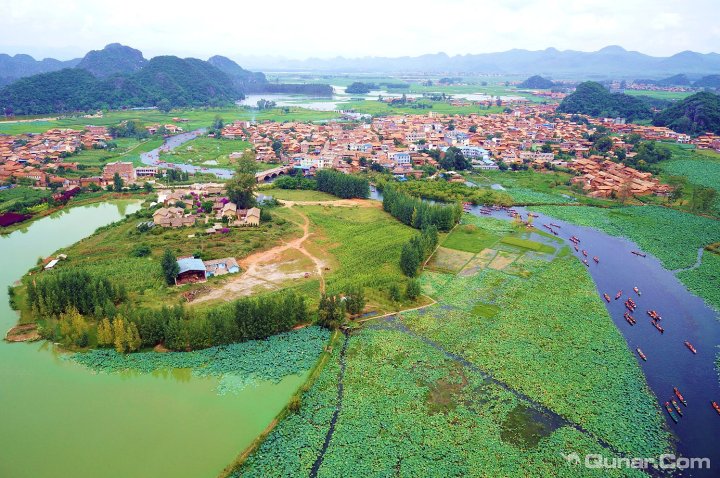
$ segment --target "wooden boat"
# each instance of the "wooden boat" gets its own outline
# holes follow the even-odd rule
[[[618,300],[622,295],[622,290],[618,291],[618,292],[615,297],[615,300]]]
[[[644,253],[642,253],[638,251],[631,251],[631,253],[641,257],[646,257],[646,254]]]
[[[683,415],[683,413],[678,404],[674,399],[671,399],[671,404],[672,402],[673,407],[681,418]]]
[[[627,309],[631,312],[634,312],[635,308],[633,305],[626,301],[624,304]]]
[[[595,263],[599,263],[599,258],[596,256],[594,256],[593,259]]]
[[[574,246],[575,251],[578,252],[579,252],[579,248],[576,246]]]
[[[665,407],[672,420],[676,423],[678,423],[678,419],[675,415],[671,407],[669,402],[665,402]]]
[[[659,323],[655,321],[651,321],[652,325],[662,334],[664,334],[664,329]]]
[[[528,216],[531,217],[535,217],[535,218],[539,217],[539,215],[534,213],[528,213]]]
[[[694,354],[697,354],[697,350],[695,348],[689,341],[685,341],[684,343],[687,348]]]
[[[637,305],[632,298],[628,298],[626,302],[634,309],[638,306]]]
[[[584,265],[587,265],[585,266],[589,267],[589,263],[588,262],[586,259],[583,259],[582,261]]]
[[[610,297],[606,292],[605,294],[604,292],[603,297],[606,301],[607,302],[609,303],[610,301]]]
[[[653,320],[662,320],[662,317],[654,310],[648,310],[647,313]]]
[[[643,361],[647,361],[647,357],[646,356],[640,348],[637,348],[636,350],[639,356]]]
[[[581,240],[577,237],[573,235],[573,236],[570,237],[570,241],[577,243],[581,242],[579,241]]]
[[[687,406],[687,402],[682,395],[677,387],[674,387],[673,390],[675,394],[678,399],[683,405]]]
[[[550,223],[550,226],[558,228],[561,228],[561,226],[553,223]]]
[[[720,405],[716,404],[718,403],[714,401],[711,402],[713,408],[720,414]]]
[[[588,255],[586,250],[582,250],[582,252],[583,256],[587,257]]]
[[[636,285],[635,287],[633,287],[634,292],[639,296],[641,295],[641,293]]]
[[[635,325],[636,324],[636,320],[627,312],[624,313],[624,317],[631,325]]]

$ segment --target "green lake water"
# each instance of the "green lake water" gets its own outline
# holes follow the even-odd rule
[[[71,361],[63,360],[53,345],[46,342],[10,344],[0,340],[0,477],[6,478],[175,477],[214,477],[267,426],[302,382],[303,376],[289,376],[278,384],[264,383],[249,387],[235,394],[218,395],[215,389],[219,379],[193,377],[188,369],[151,374],[96,374]],[[36,261],[91,234],[97,228],[120,219],[140,208],[136,200],[107,203],[72,208],[34,222],[25,228],[0,238],[0,328],[3,334],[17,322],[17,313],[9,308],[6,287],[19,279]]]

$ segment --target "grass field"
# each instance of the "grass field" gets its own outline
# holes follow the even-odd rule
[[[333,201],[338,199],[337,197],[320,191],[306,190],[295,190],[272,188],[263,188],[258,190],[261,194],[268,195],[280,200],[297,201]]]
[[[316,111],[300,108],[289,108],[289,112],[279,108],[260,111],[248,108],[238,107],[226,107],[228,108],[184,109],[178,109],[165,113],[158,110],[139,110],[111,111],[105,112],[101,118],[84,118],[80,115],[69,117],[60,117],[56,115],[47,115],[45,120],[39,120],[25,121],[20,117],[14,120],[0,120],[0,134],[9,134],[16,135],[26,133],[41,133],[53,128],[63,128],[82,129],[87,125],[102,125],[107,126],[120,123],[125,120],[137,120],[147,125],[172,123],[172,118],[179,117],[189,120],[178,124],[186,131],[210,126],[216,116],[220,116],[226,123],[239,120],[308,121],[320,121],[339,117],[338,113]]]
[[[25,186],[18,186],[8,189],[0,190],[0,212],[7,211],[19,202],[32,201],[38,201],[50,197],[50,191],[42,189],[36,189]]]
[[[442,244],[444,247],[457,250],[476,253],[497,242],[499,237],[472,224],[464,224],[459,226],[448,235]]]
[[[675,144],[667,144],[672,152],[672,160],[660,163],[662,171],[661,179],[667,182],[671,176],[685,177],[690,185],[689,191],[685,191],[683,200],[688,201],[693,186],[703,186],[712,188],[719,192],[713,211],[716,215],[720,215],[720,154],[714,151],[694,149]]]
[[[439,114],[449,114],[447,115],[460,114],[464,115],[471,114],[475,114],[484,115],[503,112],[503,107],[494,107],[488,108],[477,106],[454,106],[447,102],[424,100],[418,101],[421,103],[432,105],[432,108],[413,108],[409,106],[391,106],[384,102],[378,101],[374,100],[356,101],[351,101],[342,104],[343,108],[361,113],[376,115],[395,115],[410,114],[423,115],[431,112]]]
[[[654,98],[670,100],[680,100],[689,96],[695,92],[676,92],[664,91],[642,90],[625,90],[624,93],[634,96],[648,96]]]
[[[197,166],[220,167],[230,167],[234,162],[228,156],[234,152],[241,152],[251,147],[249,142],[238,140],[220,139],[205,137],[199,137],[180,146],[173,151],[169,152],[161,152],[160,156],[160,160],[168,162],[190,164]]]

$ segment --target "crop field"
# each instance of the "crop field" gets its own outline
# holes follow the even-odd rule
[[[673,155],[673,159],[660,164],[662,168],[664,175],[671,176],[681,176],[687,178],[688,182],[694,185],[698,185],[713,188],[720,194],[720,154],[713,151],[684,148],[677,145],[670,145]],[[716,214],[720,214],[720,196],[716,201],[714,210]]]
[[[455,273],[463,269],[474,256],[473,252],[464,252],[460,250],[456,250],[445,247],[439,247],[428,262],[427,266],[430,270],[451,272]]]
[[[624,94],[625,93],[632,96],[648,96],[654,98],[670,100],[680,100],[689,96],[693,94],[693,92],[678,92],[666,91],[644,90],[624,90]]]
[[[499,238],[495,235],[472,224],[462,224],[450,233],[442,243],[444,247],[461,251],[476,253],[495,243]]]
[[[36,189],[24,186],[18,186],[8,189],[0,190],[0,212],[6,211],[18,203],[41,200],[50,196],[50,192],[43,189]]]
[[[313,366],[329,338],[329,331],[315,326],[311,326],[296,330],[275,335],[265,340],[254,340],[235,344],[220,346],[189,352],[144,352],[129,354],[120,354],[112,349],[97,349],[65,356],[91,369],[103,373],[133,372],[148,373],[173,369],[190,369],[192,374],[199,377],[213,376],[221,378],[217,391],[221,394],[236,392],[259,381],[271,381],[276,383],[286,376],[303,373]]]
[[[232,165],[233,161],[229,159],[229,155],[234,152],[241,152],[251,147],[249,142],[238,140],[220,139],[204,137],[199,137],[188,142],[170,152],[161,152],[160,157],[161,161],[190,164],[197,166],[224,167],[228,167]],[[268,165],[268,168],[274,167],[278,165]]]

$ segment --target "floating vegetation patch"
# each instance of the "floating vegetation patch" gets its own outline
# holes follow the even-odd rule
[[[555,430],[560,427],[560,423],[552,417],[524,404],[519,404],[509,412],[502,424],[502,428],[501,437],[504,441],[524,449],[536,447],[542,438],[549,436]]]
[[[218,393],[222,394],[239,391],[251,384],[261,381],[278,382],[286,376],[305,372],[313,366],[329,337],[329,332],[319,327],[314,326],[276,335],[264,340],[250,341],[189,352],[170,352],[166,353],[146,352],[127,354],[120,354],[110,349],[98,349],[66,356],[93,370],[104,373],[116,373],[124,371],[132,371],[146,373],[179,369],[189,369],[195,377],[219,377]]]
[[[472,308],[471,312],[475,315],[485,318],[491,318],[495,316],[499,312],[500,308],[495,305],[479,302]]]

